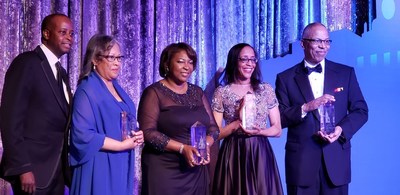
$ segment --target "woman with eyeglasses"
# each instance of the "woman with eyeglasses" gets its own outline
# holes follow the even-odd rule
[[[142,94],[138,111],[138,119],[140,126],[144,133],[145,145],[142,152],[142,195],[158,195],[162,194],[171,195],[179,194],[202,195],[210,194],[210,180],[206,166],[210,161],[209,151],[210,147],[218,137],[219,131],[214,119],[212,113],[209,103],[201,88],[188,82],[189,78],[197,65],[197,57],[196,53],[191,46],[185,43],[174,43],[169,45],[162,51],[159,66],[159,70],[160,76],[164,78],[147,87]],[[199,150],[192,146],[191,135],[191,127],[199,122],[205,126],[206,132],[204,148],[206,147],[206,155],[202,158],[196,159],[200,154]]]
[[[273,89],[269,84],[263,83],[257,57],[253,47],[245,43],[241,43],[232,47],[228,54],[226,66],[224,72],[223,80],[225,85],[216,88],[212,101],[212,106],[214,117],[220,129],[220,134],[219,138],[223,140],[219,153],[213,185],[213,194],[217,195],[268,194],[279,195],[283,194],[280,177],[274,154],[271,146],[267,137],[279,137],[281,134],[281,128],[280,117],[277,100]],[[246,102],[253,96],[253,104]],[[246,108],[253,106],[253,111]],[[249,120],[249,116],[253,115],[252,120]],[[242,114],[244,109],[246,109],[246,114]],[[223,127],[223,120],[226,122]],[[245,97],[249,99],[244,101]]]
[[[117,82],[117,78],[121,68],[121,60],[122,58],[120,44],[111,36],[97,34],[93,36],[89,41],[84,58],[78,83],[78,87],[75,94],[74,99],[72,115],[72,125],[70,139],[70,162],[73,169],[73,178],[70,193],[78,195],[84,194],[89,195],[105,194],[109,195],[120,194],[133,194],[134,164],[134,148],[142,144],[144,140],[142,131],[131,132],[129,136],[125,136],[122,131],[121,118],[123,114],[135,115],[136,111],[133,102]]]

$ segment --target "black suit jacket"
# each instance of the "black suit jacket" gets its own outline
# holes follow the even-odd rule
[[[321,158],[325,162],[328,174],[333,184],[338,185],[348,184],[351,180],[351,171],[350,158],[351,140],[354,134],[361,128],[368,118],[368,108],[361,91],[355,73],[354,68],[325,60],[324,94],[330,94],[335,96],[335,121],[337,126],[341,126],[343,130],[342,135],[339,140],[329,144],[322,142],[315,136],[316,132],[320,130],[320,124],[318,110],[314,110],[301,119],[301,105],[315,99],[311,87],[308,77],[304,70],[304,61],[277,75],[276,84],[276,90],[277,98],[280,104],[281,119],[283,128],[288,127],[285,161],[286,175],[286,182],[291,185],[306,186],[313,184],[318,175],[318,171],[321,165]]]
[[[66,152],[65,142],[69,127],[69,106],[60,90],[57,86],[57,82],[45,55],[39,46],[35,50],[23,53],[19,55],[14,59],[6,73],[0,109],[0,125],[4,151],[2,160],[0,164],[0,173],[3,178],[9,181],[17,180],[20,174],[33,171],[35,178],[37,188],[46,188],[54,176],[58,164],[68,165]],[[69,81],[64,81],[67,85],[68,92],[70,92]]]

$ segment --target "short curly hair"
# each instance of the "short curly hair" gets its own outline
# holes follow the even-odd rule
[[[168,76],[167,67],[169,68],[171,61],[175,54],[181,51],[185,51],[190,59],[193,61],[193,70],[195,70],[197,65],[197,55],[195,51],[191,46],[186,43],[182,42],[178,42],[180,43],[173,43],[167,46],[162,52],[160,57],[159,70],[159,75],[163,78],[167,77]]]

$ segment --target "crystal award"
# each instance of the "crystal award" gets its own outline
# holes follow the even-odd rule
[[[324,134],[328,135],[334,132],[335,128],[335,110],[333,102],[327,102],[327,103],[321,106],[320,107],[320,118],[321,130]]]
[[[121,114],[121,121],[122,139],[124,140],[130,138],[134,137],[133,136],[131,132],[132,131],[137,131],[138,129],[138,124],[136,118],[131,114],[125,111],[122,111]]]
[[[200,157],[194,156],[195,161],[198,163],[200,163],[202,159],[207,159],[207,153],[206,134],[206,128],[202,123],[198,122],[195,122],[191,127],[191,146],[196,148],[200,154]]]
[[[135,116],[136,115],[134,115],[130,113],[127,116],[128,126],[128,130],[129,128],[130,132],[132,131],[136,132],[139,131],[139,124]]]
[[[241,115],[242,125],[244,129],[250,130],[254,128],[256,120],[256,110],[257,112],[256,103],[256,96],[253,94],[249,92],[244,96],[243,100],[243,104],[241,110]]]

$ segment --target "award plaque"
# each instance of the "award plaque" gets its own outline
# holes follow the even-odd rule
[[[324,134],[328,135],[334,132],[335,128],[335,110],[333,102],[327,102],[327,103],[321,106],[320,109],[321,115],[320,113],[320,118],[321,130]]]
[[[255,123],[256,121],[256,108],[256,99],[255,95],[249,92],[249,93],[246,94],[243,99],[243,104],[241,110],[241,117],[243,129],[244,128],[249,130],[254,129],[252,128],[257,125]]]
[[[137,131],[138,129],[138,124],[136,118],[135,119],[134,115],[130,114],[125,111],[122,111],[121,114],[121,123],[122,139],[124,140],[132,137],[133,136],[131,132],[132,131]]]
[[[194,160],[195,159],[197,163],[200,163],[202,159],[207,159],[207,152],[206,133],[206,128],[202,123],[198,122],[195,122],[191,127],[191,146],[195,147],[198,151],[200,153],[200,157],[194,156]]]

